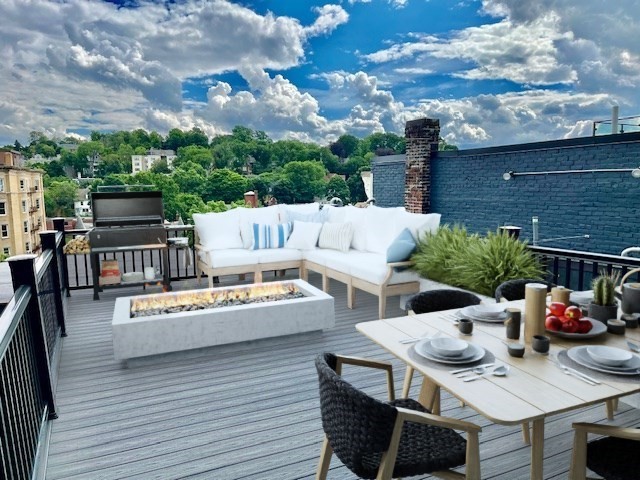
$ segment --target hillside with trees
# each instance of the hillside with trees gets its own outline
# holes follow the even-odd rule
[[[219,211],[225,209],[226,205],[243,202],[243,194],[250,190],[256,191],[260,202],[264,204],[274,198],[280,203],[310,202],[316,199],[338,197],[345,203],[367,200],[359,173],[369,170],[373,156],[405,153],[405,139],[392,133],[376,133],[361,139],[351,135],[344,135],[326,146],[294,140],[272,140],[264,132],[237,125],[230,134],[215,137],[210,140],[198,127],[187,131],[173,129],[165,136],[140,129],[132,131],[92,132],[88,141],[67,138],[60,140],[50,139],[40,132],[32,132],[29,145],[23,146],[17,143],[8,147],[21,151],[30,161],[31,166],[45,170],[45,192],[47,215],[73,216],[73,204],[70,200],[81,186],[94,191],[100,186],[131,185],[151,185],[163,192],[166,217],[171,219],[179,214],[186,220],[195,212]],[[156,162],[149,171],[132,174],[131,155],[145,155],[149,149],[175,150],[177,156],[171,168],[164,162]],[[91,158],[99,160],[95,169],[90,171]]]

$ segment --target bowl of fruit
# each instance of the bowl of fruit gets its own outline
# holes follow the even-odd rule
[[[545,328],[548,333],[565,338],[592,338],[601,335],[607,331],[606,325],[599,321],[594,319],[582,316],[581,309],[576,306],[567,306],[561,302],[553,302],[549,305],[547,315],[545,321]]]

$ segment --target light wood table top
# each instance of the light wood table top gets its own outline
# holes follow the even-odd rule
[[[443,388],[495,423],[509,425],[533,421],[532,455],[537,455],[532,460],[531,478],[542,478],[542,450],[544,418],[556,414],[612,399],[640,391],[640,376],[597,375],[601,385],[592,386],[575,377],[567,375],[551,361],[560,351],[581,344],[608,345],[627,349],[624,336],[607,334],[585,341],[577,341],[551,336],[551,350],[548,356],[536,353],[527,345],[524,358],[514,358],[507,354],[505,325],[475,322],[472,336],[461,335],[455,324],[442,317],[457,310],[446,312],[436,312],[361,323],[356,325],[357,330],[423,374],[424,381]],[[483,347],[494,355],[496,365],[506,364],[512,367],[506,377],[489,376],[480,380],[467,383],[449,373],[466,365],[453,365],[449,368],[424,360],[412,352],[413,344],[403,344],[399,341],[411,337],[431,336],[437,334],[464,340]],[[626,338],[640,342],[640,329],[628,329]],[[505,307],[516,307],[524,309],[524,301],[506,302]],[[525,341],[522,332],[520,342]]]

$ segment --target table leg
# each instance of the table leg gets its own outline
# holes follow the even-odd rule
[[[531,456],[530,476],[531,480],[543,480],[543,464],[544,442],[544,418],[540,419],[537,419],[532,422]]]
[[[426,377],[423,376],[423,381],[418,399],[419,403],[436,415],[440,415],[440,387]]]

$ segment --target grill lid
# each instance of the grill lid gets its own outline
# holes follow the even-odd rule
[[[150,191],[148,192],[96,192],[91,194],[94,227],[110,227],[144,225],[164,225],[164,211],[161,191]]]

